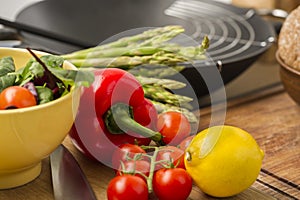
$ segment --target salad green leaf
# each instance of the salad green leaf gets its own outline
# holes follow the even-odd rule
[[[0,59],[0,92],[6,88],[13,85],[15,81],[16,77],[14,74],[9,74],[15,71],[15,67],[14,62],[12,58],[13,57],[5,57]]]
[[[92,72],[88,70],[77,70],[63,69],[64,58],[54,55],[46,55],[41,57],[40,56],[40,61],[33,58],[26,64],[26,66],[16,72],[17,80],[16,79],[17,84],[22,86],[28,82],[33,81],[36,86],[44,86],[46,82],[46,84],[49,89],[53,90],[57,89],[59,92],[59,96],[63,96],[69,92],[72,86],[89,86],[94,80],[94,76]]]
[[[61,88],[65,88],[65,90],[69,90],[73,85],[80,86],[88,86],[94,81],[94,77],[93,73],[87,70],[73,70],[63,69],[62,67],[64,60],[62,57],[52,55],[49,55],[41,57],[41,59],[45,64],[48,69],[55,77],[61,81],[63,87],[59,87]],[[67,91],[63,91],[64,94]]]
[[[46,87],[42,86],[38,86],[34,87],[36,88],[38,96],[39,102],[39,104],[43,104],[51,101],[55,98],[54,97],[52,90]]]
[[[41,77],[44,75],[44,71],[41,65],[37,62],[33,60],[30,60],[23,68],[19,69],[16,73],[17,78],[16,80],[16,84],[22,86],[34,79],[36,77]]]
[[[94,80],[94,75],[91,70],[83,69],[74,70],[68,69],[64,69],[63,66],[65,60],[62,57],[54,55],[48,55],[37,57],[29,48],[28,50],[34,56],[27,63],[25,66],[16,71],[15,72],[15,67],[14,62],[12,57],[8,57],[0,59],[0,92],[7,87],[14,85],[17,85],[25,87],[28,84],[33,84],[36,90],[39,104],[48,102],[60,97],[70,92],[71,88],[74,87],[83,86],[88,87]]]

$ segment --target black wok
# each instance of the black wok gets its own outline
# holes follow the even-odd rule
[[[97,45],[111,36],[130,29],[145,27],[154,27],[172,24],[178,24],[183,26],[186,30],[186,34],[197,41],[201,41],[204,35],[208,35],[211,43],[208,54],[211,59],[207,62],[197,62],[194,67],[188,64],[182,74],[188,81],[195,92],[198,98],[208,93],[207,81],[203,81],[203,75],[208,76],[216,71],[216,63],[221,60],[222,68],[219,73],[222,80],[212,85],[209,85],[209,89],[214,90],[226,84],[235,78],[249,67],[261,55],[271,46],[276,39],[276,34],[272,25],[264,20],[254,10],[241,8],[209,0],[153,0],[149,1],[141,0],[90,0],[86,1],[72,0],[46,0],[30,6],[25,9],[18,14],[16,21],[25,24],[40,28],[69,38],[81,44],[85,43],[89,46]],[[36,42],[54,51],[62,53],[66,53],[83,48],[83,46],[49,39],[26,33],[24,35],[29,41]],[[183,94],[188,90],[178,91]]]

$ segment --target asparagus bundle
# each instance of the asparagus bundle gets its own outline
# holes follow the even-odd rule
[[[166,27],[157,28],[148,30],[136,35],[122,38],[116,41],[87,49],[78,51],[61,56],[63,57],[71,62],[78,67],[120,67],[125,69],[144,64],[166,65],[171,66],[175,66],[179,63],[186,62],[190,62],[194,60],[205,59],[205,55],[204,54],[209,45],[209,41],[207,37],[204,38],[200,46],[191,46],[187,47],[174,43],[167,42],[185,30],[179,26],[164,26]]]
[[[164,77],[176,74],[184,68],[181,63],[197,60],[205,59],[205,52],[209,45],[209,40],[205,36],[200,46],[182,46],[176,43],[172,43],[169,41],[179,34],[185,32],[181,26],[166,26],[158,28],[151,29],[135,35],[122,38],[113,42],[63,55],[62,56],[79,68],[90,67],[115,67],[127,70],[137,77],[143,87],[146,97],[150,99],[154,104],[159,112],[170,110],[175,110],[184,113],[193,124],[197,120],[193,113],[189,111],[192,106],[188,103],[194,100],[189,97],[175,94],[172,90],[182,88],[187,85],[178,81],[166,79]]]

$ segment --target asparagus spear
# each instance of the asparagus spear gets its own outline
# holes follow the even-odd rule
[[[171,26],[160,27],[158,28],[150,29],[141,33],[142,34],[138,34],[131,36],[125,37],[113,42],[90,48],[78,51],[75,52],[68,55],[64,55],[64,57],[72,57],[77,55],[84,54],[95,51],[111,48],[120,47],[124,47],[129,45],[133,43],[137,43],[140,41],[155,37],[155,36],[164,34],[165,33],[173,32],[178,34],[184,32],[184,29],[180,26],[175,25],[171,25]],[[171,39],[166,37],[164,41]],[[174,34],[170,36],[174,37]]]
[[[153,43],[152,46],[156,46],[156,47],[161,49],[166,52],[170,52],[175,53],[182,56],[190,59],[191,60],[201,60],[206,58],[205,53],[206,50],[209,46],[209,40],[207,36],[205,36],[202,41],[200,46],[182,46],[178,44],[174,43],[161,43],[154,45]]]
[[[171,92],[160,86],[156,84],[152,84],[150,85],[142,85],[144,92],[145,97],[156,101],[159,102],[170,104],[179,107],[184,107],[188,109],[190,109],[193,107],[188,103],[190,102],[194,99],[191,98],[186,96],[174,94]]]
[[[176,29],[174,29],[168,32],[162,34],[158,34],[144,41],[137,45],[140,46],[144,46],[155,45],[163,43],[167,41],[168,41],[184,31],[184,29],[180,28]]]
[[[145,56],[122,56],[114,57],[100,58],[78,59],[69,59],[68,61],[78,67],[118,67],[125,68],[129,69],[130,67],[144,64],[165,65],[173,65],[187,61],[188,59],[182,56],[171,53],[160,52],[154,53],[156,54]]]
[[[157,66],[149,65],[139,65],[141,66],[137,66],[131,69],[130,70],[129,72],[134,75],[137,76],[150,77],[163,78],[172,76],[183,70],[186,67],[177,65],[172,66],[156,65]]]
[[[70,54],[61,56],[67,59],[82,59],[101,58],[111,57],[126,56],[139,56],[152,55],[158,52],[166,50],[163,47],[151,46],[135,47],[129,46],[125,46],[127,47],[120,47],[104,49],[95,51],[72,54]]]
[[[186,84],[175,80],[169,79],[164,79],[149,77],[145,77],[138,75],[136,76],[135,76],[139,82],[143,85],[157,85],[161,87],[165,88],[169,90],[185,88]]]

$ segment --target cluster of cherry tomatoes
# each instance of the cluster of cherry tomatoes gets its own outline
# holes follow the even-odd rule
[[[193,136],[190,136],[190,124],[184,115],[178,112],[166,112],[159,115],[158,120],[158,129],[163,136],[166,146],[140,146],[132,144],[122,144],[114,153],[112,159],[112,167],[116,170],[116,175],[110,182],[107,188],[107,196],[108,200],[116,199],[120,200],[127,199],[131,199],[148,200],[150,195],[152,195],[161,200],[165,200],[169,199],[176,200],[183,200],[187,199],[192,189],[192,179],[185,169],[184,160],[184,150],[190,142]]]

